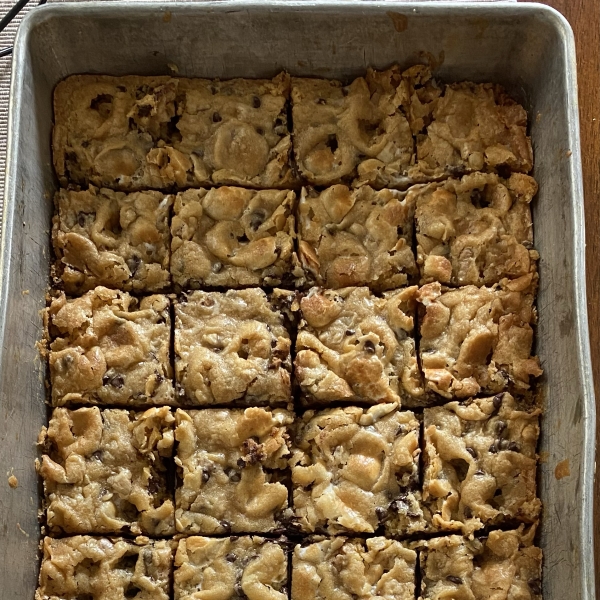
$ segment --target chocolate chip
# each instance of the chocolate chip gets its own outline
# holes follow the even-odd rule
[[[152,107],[151,105],[143,105],[138,107],[138,116],[142,117],[143,118],[148,117],[151,115]]]
[[[85,227],[89,217],[95,218],[95,213],[87,213],[80,211],[77,215],[77,222],[80,227]]]
[[[227,471],[226,469],[226,474],[230,480],[231,482],[236,483],[240,481],[241,480],[241,476],[239,472],[237,470],[233,469],[228,469]]]
[[[139,267],[142,262],[141,258],[136,255],[127,260],[127,265],[129,269],[131,276],[135,275]]]
[[[471,192],[470,197],[472,203],[477,206],[481,206],[482,204],[483,196],[481,190],[477,189],[476,189]]]
[[[496,441],[495,443],[490,446],[489,448],[489,452],[492,454],[494,454],[498,452],[498,449]]]
[[[337,150],[339,146],[337,138],[338,137],[334,134],[330,134],[327,139],[326,143],[325,144],[331,151],[333,154]]]
[[[375,511],[378,519],[380,523],[384,522],[388,517],[388,511],[385,509],[381,507],[376,507]]]
[[[366,352],[371,354],[375,353],[375,346],[372,341],[368,340],[364,342],[364,348]]]
[[[212,95],[216,95],[217,94],[217,90],[214,86],[210,86],[211,93]]]
[[[465,518],[469,519],[470,518],[472,517],[472,513],[471,509],[467,506],[468,507],[465,507],[463,511]]]
[[[257,133],[262,136],[265,132],[263,128],[261,127],[257,127],[256,130]]]
[[[214,262],[211,267],[211,271],[214,273],[218,273],[222,270],[223,266],[221,262]]]
[[[351,329],[347,329],[345,332],[346,337],[347,336],[351,336],[355,334],[355,330]]]
[[[506,422],[501,420],[498,420],[495,426],[496,427],[496,431],[499,435],[503,433],[507,426]]]
[[[114,374],[108,373],[103,376],[102,381],[104,385],[110,385],[115,388],[120,389],[124,386],[124,380],[123,376],[119,374]]]
[[[504,393],[500,393],[496,395],[495,395],[493,399],[493,405],[496,410],[498,410],[502,404],[503,400]]]
[[[215,123],[223,121],[221,116],[218,112],[214,112],[212,116],[212,121]]]
[[[514,442],[510,442],[508,446],[508,450],[514,452],[520,452],[520,448],[519,444],[513,441]]]
[[[201,479],[202,477],[202,482],[205,483],[210,479],[211,474],[209,469],[207,468],[203,468],[202,470],[202,474]]]
[[[225,557],[226,561],[231,562],[235,562],[237,559],[237,555],[233,553],[229,553],[225,555]]]
[[[501,164],[496,166],[496,170],[499,176],[503,179],[507,179],[511,176],[511,171],[509,166],[505,164]]]
[[[245,468],[247,463],[241,458],[240,457],[237,461],[237,465],[239,469],[241,469]]]
[[[250,216],[250,225],[251,229],[255,231],[263,224],[266,217],[266,211],[262,210],[258,210],[253,212]]]
[[[465,175],[466,171],[465,167],[462,165],[459,165],[455,166],[450,166],[448,170],[450,174],[454,177],[461,177]]]
[[[261,101],[259,97],[255,96],[253,96],[252,100],[252,104],[253,108],[260,108],[261,104]]]
[[[449,575],[445,578],[449,581],[458,585],[461,585],[463,582],[463,580],[459,577],[451,575]]]
[[[510,444],[508,441],[509,440],[498,440],[496,443],[499,449],[502,450],[506,450],[508,449]]]
[[[478,470],[473,474],[476,476],[481,476],[485,475],[484,471],[482,470]]]
[[[326,104],[326,100],[323,98],[318,98],[316,101],[316,103],[322,105]]]
[[[103,454],[104,454],[102,450],[97,450],[99,451],[95,451],[91,456],[93,459],[101,461],[103,460]]]
[[[477,453],[475,449],[471,447],[466,447],[466,451],[474,458],[476,459],[477,457]]]
[[[225,520],[223,520],[219,522],[220,526],[225,530],[225,533],[229,533],[231,532],[231,528],[232,526],[230,522]]]
[[[541,583],[540,579],[535,578],[537,579],[531,579],[528,581],[528,585],[533,593],[539,596],[542,592]]]
[[[406,431],[406,426],[401,424],[398,428],[396,434],[397,436],[406,434],[407,430]]]

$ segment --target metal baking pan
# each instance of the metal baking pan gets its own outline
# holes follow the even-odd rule
[[[504,3],[327,1],[256,1],[226,0],[197,4],[171,3],[81,3],[49,5],[31,12],[20,27],[14,51],[4,218],[0,259],[0,475],[0,600],[31,599],[35,588],[38,568],[38,481],[33,467],[38,431],[46,420],[44,368],[35,344],[42,336],[41,314],[49,278],[52,195],[56,185],[51,166],[52,91],[56,83],[69,74],[84,72],[122,74],[174,74],[204,77],[270,77],[283,68],[296,75],[348,78],[362,74],[367,66],[384,67],[398,61],[403,67],[426,60],[440,79],[501,82],[529,110],[539,194],[534,206],[535,245],[541,254],[537,350],[545,371],[542,381],[546,405],[541,442],[540,493],[544,506],[540,540],[544,555],[544,600],[593,599],[592,493],[595,412],[587,325],[584,256],[584,221],[574,44],[570,26],[556,11],[541,5]],[[15,474],[20,484],[11,490],[4,474]]]

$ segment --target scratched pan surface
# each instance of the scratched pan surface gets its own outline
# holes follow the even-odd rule
[[[0,264],[0,600],[32,599],[38,568],[38,482],[33,468],[37,433],[46,420],[44,370],[35,346],[43,331],[39,311],[43,307],[49,269],[49,232],[55,183],[52,172],[50,143],[52,86],[69,74],[83,72],[122,74],[170,74],[169,65],[176,65],[180,75],[206,77],[271,76],[284,68],[297,75],[349,78],[363,73],[366,66],[385,67],[396,61],[405,66],[427,60],[441,79],[501,82],[530,112],[539,195],[534,208],[535,244],[541,255],[537,349],[545,370],[543,382],[547,401],[541,442],[540,493],[545,505],[540,542],[544,550],[544,596],[546,600],[593,599],[592,502],[594,403],[587,329],[584,265],[584,224],[573,38],[569,26],[557,13],[541,5],[504,3],[494,4],[364,2],[244,2],[227,0],[199,4],[83,3],[46,6],[29,14],[20,28],[14,57],[4,219]],[[4,475],[12,471],[18,477],[19,487],[11,491]]]

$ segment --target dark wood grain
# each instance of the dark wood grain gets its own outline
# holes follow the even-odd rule
[[[575,33],[577,53],[580,118],[585,204],[586,230],[587,287],[590,339],[591,343],[595,393],[597,401],[597,429],[598,433],[596,463],[600,462],[600,392],[600,318],[600,121],[600,0],[540,0],[560,11],[569,21]],[[600,479],[597,475],[595,482],[595,517],[594,521],[596,574],[596,597],[600,600]]]

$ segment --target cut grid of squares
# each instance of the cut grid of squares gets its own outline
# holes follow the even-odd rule
[[[368,203],[373,195],[378,196],[388,192],[392,199],[385,197],[381,217],[375,227],[381,229],[385,223],[392,222],[397,230],[391,235],[390,240],[385,241],[390,248],[385,248],[389,255],[387,260],[388,264],[383,266],[383,271],[377,271],[373,274],[371,267],[359,275],[356,281],[351,272],[349,284],[366,283],[372,285],[373,289],[379,292],[385,288],[381,273],[386,273],[385,268],[389,269],[391,264],[396,271],[405,276],[404,284],[413,280],[417,272],[412,264],[405,259],[411,254],[414,262],[415,255],[413,249],[417,241],[413,237],[413,230],[415,223],[413,214],[415,205],[410,203],[405,215],[397,215],[398,207],[392,201],[401,204],[406,201],[405,194],[400,192],[400,199],[398,193],[387,190],[376,192],[367,186],[355,191],[342,185],[333,187],[319,193],[308,189],[303,190],[298,208],[294,207],[295,202],[292,192],[269,190],[265,192],[271,192],[275,200],[269,204],[270,199],[264,197],[265,191],[253,191],[240,188],[216,188],[208,190],[190,190],[179,195],[174,199],[169,196],[165,196],[167,208],[174,201],[175,207],[173,215],[169,217],[173,239],[172,248],[174,253],[171,259],[171,271],[174,275],[173,266],[176,249],[175,239],[177,235],[179,245],[177,249],[186,256],[188,260],[178,260],[184,267],[179,267],[183,277],[178,285],[176,280],[176,291],[187,288],[201,288],[212,285],[219,286],[243,286],[261,284],[266,286],[281,285],[291,287],[295,279],[305,290],[312,281],[335,287],[342,287],[335,282],[342,282],[347,286],[348,270],[352,271],[361,261],[351,261],[350,269],[343,259],[348,247],[354,248],[358,245],[369,257],[369,253],[374,256],[383,246],[375,246],[375,250],[369,248],[367,243],[370,233],[368,217],[361,215],[361,203]],[[383,324],[388,326],[397,344],[400,337],[412,341],[412,349],[404,353],[404,358],[408,365],[404,365],[405,370],[412,375],[413,381],[410,376],[405,377],[396,375],[387,378],[386,394],[391,389],[390,382],[395,378],[401,380],[400,393],[396,391],[396,397],[377,396],[377,401],[381,402],[386,400],[393,402],[401,400],[404,406],[415,406],[421,408],[431,403],[438,404],[443,400],[439,396],[446,396],[439,391],[445,389],[440,385],[437,389],[431,385],[432,382],[439,383],[439,374],[435,373],[435,377],[428,378],[425,387],[423,379],[426,370],[421,367],[423,356],[417,357],[417,349],[422,342],[424,337],[423,328],[430,333],[435,327],[437,318],[440,312],[445,308],[452,312],[454,306],[444,306],[445,290],[435,288],[435,284],[423,291],[416,288],[405,288],[405,291],[411,290],[413,306],[403,314],[405,323],[401,324],[389,319],[389,315],[384,315]],[[305,294],[303,299],[292,291],[275,290],[274,294],[280,293],[285,302],[273,303],[274,312],[280,311],[278,315],[280,321],[285,323],[289,331],[288,337],[290,344],[296,340],[298,351],[295,355],[296,363],[296,376],[302,389],[300,395],[296,394],[295,408],[299,411],[303,410],[305,404],[315,404],[318,408],[317,416],[324,416],[323,408],[332,398],[317,400],[306,392],[309,380],[313,375],[309,372],[311,367],[323,371],[323,365],[328,365],[328,357],[333,362],[343,354],[336,347],[339,343],[335,340],[331,344],[323,343],[322,337],[327,338],[328,326],[333,322],[336,326],[331,329],[340,329],[335,322],[337,315],[330,321],[311,323],[306,317],[305,311],[301,307],[303,300],[307,302],[315,298],[327,300],[327,292],[323,293],[319,290],[312,290]],[[196,464],[186,473],[193,483],[193,477],[197,478],[199,485],[210,481],[213,476],[213,481],[220,478],[232,485],[246,483],[245,479],[249,479],[248,472],[258,466],[262,472],[263,479],[269,479],[263,484],[269,484],[271,479],[281,486],[280,479],[284,482],[283,487],[289,488],[285,495],[289,495],[290,484],[288,479],[289,475],[276,474],[271,467],[263,468],[263,462],[268,461],[270,455],[268,449],[273,449],[273,439],[263,440],[259,434],[245,438],[242,444],[243,454],[235,459],[235,466],[226,466],[220,465],[216,474],[207,471],[205,467],[200,467]],[[149,394],[145,385],[143,393],[141,388],[135,393],[139,394],[130,405],[137,406],[149,404],[164,404],[185,406],[186,410],[178,410],[175,417],[178,422],[178,429],[182,422],[196,421],[195,416],[208,415],[209,409],[193,410],[188,410],[187,406],[196,407],[195,403],[190,402],[190,396],[195,396],[196,389],[191,395],[186,392],[180,393],[185,388],[181,384],[182,382],[177,374],[178,370],[177,362],[181,357],[178,347],[177,330],[177,321],[169,323],[169,319],[165,318],[163,322],[167,325],[166,330],[170,332],[166,341],[164,333],[158,336],[162,347],[173,344],[175,349],[175,355],[171,350],[168,361],[164,361],[164,356],[158,360],[165,373],[172,373],[174,368],[176,375],[173,387],[176,392],[171,399],[164,396],[148,401],[153,395],[152,390]],[[376,533],[377,530],[395,536],[427,530],[426,526],[421,530],[418,525],[413,528],[399,529],[405,527],[406,517],[414,524],[415,519],[414,512],[410,509],[408,498],[416,499],[416,504],[422,514],[418,515],[417,522],[422,518],[424,522],[431,522],[431,518],[423,514],[423,504],[419,502],[421,492],[420,488],[421,480],[415,484],[414,480],[410,486],[405,486],[400,495],[397,491],[390,493],[382,505],[375,507],[380,510],[376,514],[377,520],[371,530],[362,530],[363,533]],[[315,250],[322,250],[306,243],[310,222],[302,226],[302,206],[306,206],[311,195],[324,202],[329,199],[333,214],[326,217],[324,222],[317,222],[317,227],[329,232],[334,229],[333,224],[339,225],[344,221],[344,217],[350,216],[344,225],[337,228],[328,246],[324,246],[321,253],[324,263],[322,271],[317,255],[317,263],[314,259],[316,254]],[[488,327],[488,332],[482,336],[488,339],[487,344],[496,347],[500,338],[498,331],[500,320],[507,316],[519,315],[521,325],[525,324],[525,335],[520,337],[525,338],[519,349],[523,355],[522,349],[527,347],[527,338],[530,328],[530,323],[534,323],[534,316],[523,319],[523,303],[527,304],[527,300],[523,300],[519,294],[528,293],[533,302],[535,284],[531,275],[528,282],[521,278],[519,284],[508,283],[513,286],[507,293],[512,294],[509,300],[510,305],[504,314],[500,311],[498,318],[482,325]],[[350,365],[346,376],[340,379],[348,385],[348,381],[359,367],[368,376],[374,371],[364,371],[364,367],[369,367],[368,363],[381,363],[382,356],[388,349],[385,342],[381,343],[384,336],[379,337],[370,330],[365,332],[361,330],[359,336],[352,327],[347,326],[346,331],[350,330],[355,332],[349,336],[347,341],[356,344],[359,354],[363,354],[362,358],[368,360],[356,361]],[[246,361],[254,356],[259,357],[271,364],[278,361],[276,369],[279,374],[288,374],[288,383],[291,376],[291,368],[285,364],[290,361],[290,347],[287,348],[287,353],[280,348],[279,338],[286,339],[285,333],[283,336],[274,336],[277,340],[275,348],[277,352],[266,350],[266,352],[259,348],[260,344],[257,344],[257,352],[253,350],[248,343],[240,344],[240,348],[236,348],[234,353],[242,360]],[[499,202],[497,196],[502,196],[503,189],[510,189],[506,179],[502,180],[492,174],[493,181],[489,181],[484,184],[472,183],[472,191],[478,191],[483,198],[473,198],[473,193],[470,194],[471,204],[478,210],[493,212],[497,207],[493,204]],[[218,255],[211,251],[208,242],[203,245],[203,241],[210,237],[210,232],[217,228],[219,234],[223,234],[221,238],[217,235],[213,235],[213,250],[224,240],[227,235],[231,236],[229,229],[233,230],[235,221],[239,230],[232,233],[237,246],[234,254],[239,257],[238,264],[224,266]],[[293,533],[297,515],[293,515],[288,506],[288,500],[286,496],[285,502],[275,506],[272,510],[273,515],[279,522],[277,527],[267,527],[267,534],[278,535],[282,530]],[[420,263],[421,269],[421,276],[431,276],[430,272],[433,268],[433,279],[443,282],[456,285],[452,279],[444,279],[449,267],[441,261],[433,261],[422,248],[424,240],[418,240],[424,257]],[[270,405],[285,404],[285,399],[289,402],[292,398],[280,398],[281,402],[274,398],[261,399],[259,394],[247,393],[248,388],[247,384],[241,395],[231,401],[231,406]],[[531,229],[520,237],[511,231],[507,232],[513,237],[507,241],[522,246],[528,252],[529,264],[535,264],[536,256],[530,248]],[[244,279],[245,274],[244,261],[249,264],[258,259],[264,259],[265,265],[258,281]],[[124,387],[129,390],[127,378],[118,373],[111,373],[108,377],[103,375],[101,389],[107,386],[119,389]],[[472,392],[472,386],[467,393],[462,394],[465,397],[492,391],[481,385],[477,375],[465,377],[458,373],[450,373],[451,378],[464,384],[464,379],[475,379],[475,384],[479,386],[479,390]],[[103,404],[107,401],[93,396],[83,394],[77,397],[71,397],[55,404],[77,405],[82,402],[89,402]],[[363,404],[371,398],[369,392],[353,390],[346,398],[338,397],[334,400],[345,400],[351,404]],[[208,374],[208,381],[212,380],[210,373],[214,369],[217,373],[221,360],[206,360],[206,356],[200,358],[196,356],[193,361],[195,366],[201,364]],[[236,530],[231,523],[219,523],[219,527],[206,531],[198,530],[198,533],[208,533],[227,534]],[[211,346],[210,352],[214,355],[220,354],[227,344],[223,344],[223,340],[215,339],[210,339],[205,345]],[[232,416],[235,412],[240,415],[245,414],[240,408],[225,408],[211,409],[219,412],[231,421],[236,421]],[[116,315],[114,310],[109,317],[109,321],[115,316],[117,320],[126,321],[126,327],[137,319],[130,314],[127,316],[123,315],[130,309],[128,308]],[[219,211],[229,204],[233,206],[237,202],[239,206],[235,215],[227,215],[226,219],[220,220]],[[126,256],[120,256],[131,272],[132,267],[136,274],[140,269],[140,264],[144,268],[143,260],[130,259],[128,263]],[[293,425],[291,433],[286,433],[294,443],[283,442],[274,449],[279,450],[285,447],[287,451],[291,452],[290,446],[294,447],[297,426]],[[178,308],[185,304],[189,304],[194,295],[184,292],[177,300],[173,300],[176,313]],[[378,415],[374,417],[366,417],[368,409],[364,408],[357,408],[358,411],[366,413],[359,417],[359,427],[361,426],[360,419],[365,416],[365,422],[372,418],[372,424],[364,425],[365,429],[371,426],[380,419],[384,420],[386,416]],[[221,401],[223,396],[216,396],[212,393],[201,392],[200,397],[209,397],[208,406],[212,403],[228,405],[228,401]],[[92,342],[85,357],[90,363],[90,359],[98,358],[98,351],[94,356],[94,349],[100,349],[100,355],[103,351],[101,342],[96,345]],[[412,452],[405,452],[409,457],[408,463],[412,461],[416,465],[419,459],[419,452],[423,442],[418,440],[417,446]],[[536,376],[535,364],[529,364],[529,372],[527,366],[519,365],[526,380],[530,376]],[[314,352],[315,348],[307,347],[301,344],[307,336],[303,334],[312,335],[311,345],[315,346],[315,340],[325,348],[318,347],[321,352]],[[374,170],[378,175],[375,179],[371,178],[366,182],[376,184],[382,172],[386,172],[387,167],[382,171],[378,165],[369,164],[369,168]],[[119,211],[119,222],[115,229],[118,235],[127,228],[123,226],[123,214],[125,210],[121,207]],[[275,236],[252,237],[253,233],[259,232],[263,228],[270,229],[276,232]],[[302,352],[307,353],[311,351],[318,356],[316,362],[314,356],[308,356],[310,360],[306,362],[298,360]],[[293,237],[297,235],[294,222],[299,223],[299,242],[294,253]],[[332,380],[332,375],[337,375],[334,368],[324,368],[324,377]],[[366,288],[362,293],[369,297],[370,302],[375,304],[379,301]],[[337,141],[334,148],[327,144],[329,136],[324,144],[334,156],[340,145]],[[509,375],[502,384],[505,371],[501,369],[500,380],[500,388],[505,390]],[[296,154],[299,164],[307,164],[307,156],[302,157],[297,147]],[[456,88],[452,93],[460,93],[469,96],[474,90]],[[261,528],[254,529],[252,525],[239,530],[250,533],[262,532]],[[159,218],[155,226],[151,218],[142,224],[158,230]],[[520,333],[519,323],[508,324],[516,329],[509,330],[512,335]],[[473,290],[469,289],[464,293],[465,297],[482,293],[475,288]],[[369,465],[365,464],[358,465],[358,470],[363,474],[369,471]],[[259,410],[264,415],[274,415],[268,409],[253,408],[249,411]],[[473,347],[477,351],[479,340],[469,340],[469,348]],[[134,230],[136,226],[136,221],[144,222],[143,215],[138,215],[132,222]],[[410,415],[410,413],[400,412],[392,405],[391,411],[396,415]],[[158,374],[163,378],[160,382],[168,387],[169,378],[160,373]],[[227,391],[228,385],[226,374],[221,385],[221,389]],[[456,390],[460,387],[455,385],[449,397],[455,396],[462,397]],[[194,196],[189,203],[184,202],[182,197],[186,194]],[[342,408],[332,408],[331,412],[343,413],[349,409]],[[416,308],[418,299],[421,308],[420,325]],[[317,307],[316,314],[327,308],[323,302]],[[253,378],[251,374],[246,374],[250,379],[251,385],[256,385],[257,376]],[[519,356],[523,361],[532,360],[527,349],[526,356]],[[93,241],[92,246],[96,243],[91,232],[87,231],[85,235]],[[399,259],[393,258],[405,254],[399,265],[395,265],[394,261]],[[210,296],[205,290],[197,293],[205,299]],[[207,214],[210,221],[208,225],[202,223],[203,216]],[[196,269],[196,277],[191,276],[184,271]],[[346,531],[343,527],[339,533],[357,532],[357,530],[350,528]],[[335,250],[337,246],[341,246],[341,261]],[[524,275],[526,280],[528,274],[535,273],[535,266],[532,271],[531,267]],[[108,400],[108,405],[121,404],[121,400],[112,401]],[[239,329],[241,322],[232,324],[233,331]],[[221,501],[225,507],[229,507],[228,500],[224,497]],[[145,282],[140,286],[132,288],[137,292],[144,288]],[[79,225],[79,213],[77,219],[77,224],[83,231],[86,217],[83,219],[84,225]],[[157,376],[153,374],[153,388],[157,386]],[[204,440],[211,436],[212,432],[204,431]],[[298,372],[309,373],[307,380],[302,374],[298,379]],[[135,235],[135,231],[126,230],[128,237]],[[97,375],[93,368],[93,359],[89,370],[92,374]],[[336,140],[343,138],[341,130],[336,135]],[[169,304],[169,298],[161,295],[154,298],[165,299]],[[403,393],[406,386],[414,393]],[[71,287],[76,293],[80,293],[81,288]],[[520,276],[521,272],[517,270],[511,275]],[[473,283],[490,283],[486,280],[481,281],[477,280]],[[510,390],[516,393],[525,390],[528,382],[522,390]],[[395,435],[399,438],[406,435],[399,432]],[[417,218],[416,225],[418,234],[420,224]],[[369,410],[379,411],[384,405]],[[55,246],[58,239],[55,225]],[[67,298],[63,298],[60,302],[68,304]],[[98,334],[97,328],[93,325],[94,335]],[[179,490],[183,488],[178,480],[177,489]],[[347,244],[345,250],[341,242],[345,240]],[[156,360],[155,352],[151,352],[152,359]],[[133,302],[139,301],[142,303],[146,300],[132,299]],[[172,321],[173,311],[169,309],[169,314]],[[85,248],[94,253],[89,244]],[[495,336],[495,341],[489,342],[489,338]],[[364,455],[357,454],[357,458],[361,460]],[[496,289],[492,293],[492,297],[498,294]],[[500,243],[507,243],[506,239],[502,238]],[[191,231],[191,223],[194,223],[194,231]],[[334,304],[340,303],[340,299],[334,300]],[[431,237],[431,231],[427,230],[426,234]],[[455,176],[461,169],[453,171]],[[195,239],[201,239],[200,243],[195,243]],[[181,447],[182,440],[176,439]],[[361,198],[360,195],[367,196],[366,200]],[[421,396],[416,402],[414,397],[419,397],[420,392]],[[392,220],[400,218],[400,223]],[[138,380],[140,384],[143,380],[143,376]],[[251,292],[254,290],[246,290],[242,293]],[[132,376],[133,386],[136,378]],[[96,245],[96,254],[100,248]],[[453,467],[457,473],[461,470]],[[188,533],[196,530],[184,530]],[[419,94],[413,89],[412,94]],[[427,146],[427,139],[422,143]],[[187,254],[182,250],[187,247]],[[113,294],[107,289],[105,293]],[[531,340],[529,340],[529,350],[531,347]],[[304,413],[305,418],[311,414]],[[508,226],[504,225],[505,229],[510,230]],[[428,267],[425,273],[424,264]],[[435,393],[429,392],[432,387]],[[399,336],[400,330],[405,332]],[[514,379],[511,372],[509,378]],[[490,400],[493,407],[495,401]],[[167,449],[168,443],[162,447]],[[355,92],[350,90],[350,96]],[[495,212],[492,216],[498,218]],[[187,345],[193,349],[193,344]],[[60,368],[65,368],[62,362]],[[297,369],[300,363],[302,369]],[[429,388],[426,393],[424,391],[426,387]],[[349,94],[342,94],[343,98]],[[367,231],[366,236],[362,228]],[[392,287],[399,287],[395,283]],[[502,291],[506,291],[503,284]],[[382,365],[375,365],[377,369]],[[405,506],[409,506],[408,510],[405,510]],[[418,391],[421,383],[421,392]],[[247,339],[239,336],[241,340]],[[433,88],[428,88],[430,93]],[[531,195],[526,203],[531,200]],[[260,219],[255,215],[260,214]],[[315,220],[311,215],[310,220]],[[205,261],[208,254],[209,260]],[[459,297],[458,304],[462,301]],[[503,398],[499,401],[502,405]],[[412,77],[418,77],[414,73]],[[380,81],[375,85],[381,85]],[[481,90],[475,90],[477,94]],[[432,184],[434,188],[438,184]],[[106,192],[102,190],[100,195]],[[449,269],[453,269],[452,263]],[[490,301],[494,304],[494,298]],[[412,321],[408,327],[408,321]],[[121,329],[121,323],[117,327]],[[397,368],[397,364],[391,363]],[[177,464],[181,468],[183,464]],[[393,506],[395,510],[389,510]],[[391,517],[390,512],[395,513]],[[437,256],[434,251],[433,257]],[[459,288],[458,293],[463,291]],[[351,339],[356,336],[357,340]],[[441,348],[442,354],[445,349]],[[416,187],[414,192],[418,193]],[[430,268],[433,263],[435,267]],[[119,291],[115,294],[121,295]],[[421,329],[419,335],[419,324]],[[437,187],[442,188],[443,184]],[[270,260],[275,256],[274,261]],[[141,279],[145,278],[140,274]],[[506,325],[506,318],[503,323]],[[362,326],[363,322],[357,325]],[[252,494],[253,490],[247,493]],[[441,115],[444,110],[440,110]],[[61,269],[57,269],[58,274]],[[230,386],[235,388],[235,384]],[[297,400],[302,400],[301,404]],[[174,437],[178,437],[176,432]],[[393,448],[394,453],[397,448]],[[191,462],[195,462],[192,457]],[[331,221],[327,222],[328,217]],[[203,405],[202,401],[198,404]],[[329,255],[333,254],[333,258]],[[321,335],[324,331],[325,335]],[[490,417],[489,413],[486,417]]]

